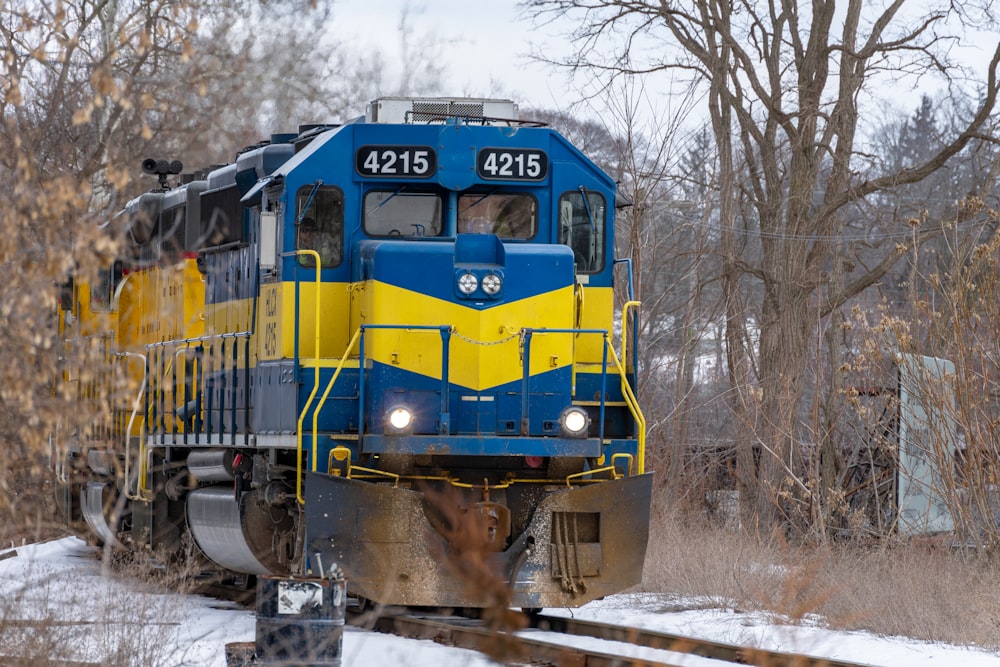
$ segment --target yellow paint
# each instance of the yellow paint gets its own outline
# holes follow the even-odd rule
[[[204,311],[205,297],[205,276],[198,270],[196,261],[193,257],[184,260],[182,273],[181,277],[186,287],[183,293],[182,314],[178,335],[182,338],[190,338],[202,336],[205,332],[205,315]]]
[[[348,283],[322,283],[321,288],[322,313],[320,313],[320,345],[319,356],[323,358],[340,357],[347,346],[352,330],[346,317],[349,301]],[[314,302],[315,286],[310,283],[301,283],[300,288],[300,321],[299,328],[300,342],[299,357],[315,357],[312,334],[316,315],[311,306]],[[294,329],[295,295],[294,283],[283,283],[283,322],[284,328],[281,347],[283,356],[290,357],[294,355]]]
[[[524,328],[572,328],[575,324],[577,300],[571,287],[481,310],[376,281],[360,283],[321,283],[320,367],[333,367],[347,346],[350,332],[362,324],[452,326],[450,365],[450,381],[477,391],[516,381],[522,377],[521,343],[519,333]],[[397,329],[368,331],[365,342],[367,359],[439,380],[441,373],[441,336],[438,330]],[[295,282],[263,284],[257,306],[257,325],[251,353],[251,367],[260,361],[294,357]],[[577,369],[599,372],[604,343],[601,335],[534,334],[531,346],[531,375],[576,364]],[[253,299],[242,299],[208,306],[206,333],[248,331]],[[305,281],[299,285],[300,322],[299,327],[299,356],[305,366],[313,366],[315,316],[313,310],[315,284]],[[612,330],[613,289],[586,286],[586,304],[581,321],[582,328]]]
[[[77,279],[74,284],[75,298],[76,307],[75,312],[76,321],[74,325],[78,330],[73,332],[72,327],[66,331],[67,335],[93,336],[114,330],[117,323],[117,314],[113,312],[94,310],[91,298],[91,285],[83,280]]]
[[[205,331],[207,335],[242,332],[250,329],[253,299],[234,299],[228,301],[206,305],[205,312],[206,320]]]
[[[358,324],[446,326],[452,327],[449,381],[477,391],[520,380],[522,376],[521,343],[519,333],[523,328],[546,328],[567,329],[573,327],[575,297],[571,286],[533,297],[480,310],[376,281],[370,281],[352,291],[352,320]],[[442,376],[442,339],[438,330],[391,329],[369,331],[366,338],[366,358],[436,379]],[[532,337],[530,374],[534,375],[570,365],[573,355],[574,336],[570,334],[550,334],[538,332]]]
[[[198,269],[196,259],[187,257],[171,265],[154,267],[129,273],[119,291],[119,350],[148,355],[146,344],[199,337],[205,334],[206,322],[204,314],[205,290],[205,279]],[[176,383],[179,387],[187,381],[185,364],[176,362],[179,348],[169,347],[159,350],[164,366],[152,370],[147,391],[154,395]],[[129,375],[130,384],[138,390],[143,376],[143,365],[134,359],[119,361]],[[139,435],[146,417],[139,413],[132,429],[132,435]],[[175,431],[180,425],[173,420],[167,420],[166,427],[168,432]],[[128,396],[129,411],[134,397]]]
[[[252,344],[253,354],[258,361],[294,357],[295,317],[295,282],[263,284],[257,306],[256,340]],[[347,313],[349,301],[349,292],[347,283],[322,283],[320,289],[321,309],[319,335],[320,346],[319,355],[320,359],[340,358],[347,344],[349,335]],[[316,321],[315,304],[316,286],[312,283],[300,283],[299,288],[300,321],[299,326],[299,355],[303,365],[310,365],[315,356],[314,334]],[[253,300],[239,300],[211,306],[209,318],[213,323],[226,321],[242,324],[248,321]],[[232,331],[247,330],[248,326],[242,329],[228,329]]]
[[[130,416],[144,381],[145,368],[138,355],[147,356],[146,344],[198,336],[204,334],[204,280],[194,258],[186,258],[170,266],[155,266],[140,270],[134,270],[123,276],[117,286],[109,310],[94,309],[90,283],[78,277],[74,282],[74,297],[77,320],[64,331],[65,337],[73,339],[72,346],[89,346],[93,351],[84,362],[95,367],[90,369],[89,376],[103,379],[82,389],[102,398],[102,405],[111,404],[123,429],[125,423],[120,416]],[[165,378],[153,375],[148,391],[155,392],[165,385],[185,382],[185,368],[179,364],[176,376]],[[137,437],[142,432],[144,417],[141,413],[131,420],[130,434]],[[106,396],[109,388],[114,388],[114,395]],[[66,379],[73,379],[71,372]]]
[[[596,287],[584,286],[584,306],[580,329],[599,329],[608,331],[609,335],[613,332],[614,294],[613,289],[609,287]],[[581,334],[576,341],[576,361],[578,365],[582,363],[597,363],[599,369],[603,356],[604,341],[603,337],[597,334]]]

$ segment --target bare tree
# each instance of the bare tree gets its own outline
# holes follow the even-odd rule
[[[987,68],[978,107],[963,127],[954,128],[935,151],[916,163],[887,172],[874,170],[874,159],[864,151],[865,116],[858,107],[882,85],[923,72],[935,72],[958,94],[971,94],[960,86],[961,69],[948,58],[947,45],[958,37],[964,21],[992,21],[986,11],[942,3],[923,14],[905,11],[901,0],[877,8],[852,0],[842,7],[831,1],[811,3],[699,0],[692,2],[625,2],[613,0],[529,0],[539,18],[550,12],[578,12],[582,18],[573,35],[580,55],[563,65],[602,71],[610,77],[678,68],[706,86],[708,110],[720,158],[719,199],[723,289],[726,298],[727,352],[736,399],[733,405],[749,436],[737,459],[744,491],[757,497],[753,507],[763,529],[773,526],[798,499],[813,492],[802,478],[802,452],[813,447],[801,419],[812,330],[833,310],[874,283],[894,265],[907,241],[887,249],[878,262],[840,282],[830,282],[830,266],[843,233],[845,211],[867,197],[921,180],[937,171],[985,130],[996,102],[999,45]],[[741,284],[748,280],[760,283],[756,346],[751,340]],[[747,231],[759,235],[760,261],[739,255]],[[651,40],[665,34],[669,46],[650,50]],[[599,50],[610,42],[619,46],[615,54]],[[754,462],[754,449],[760,452],[759,468]],[[654,54],[640,63],[641,53]],[[918,232],[909,243],[922,240]]]
[[[294,129],[298,122],[338,120],[349,110],[359,110],[380,88],[367,81],[377,67],[377,58],[366,66],[319,27],[332,21],[330,0],[302,4],[284,1],[261,3],[250,0],[13,0],[0,7],[0,208],[4,234],[0,238],[0,297],[4,345],[0,357],[0,441],[0,468],[20,471],[0,478],[0,516],[13,516],[19,491],[38,492],[49,457],[46,438],[53,428],[74,431],[93,418],[69,396],[52,390],[57,371],[57,286],[69,275],[107,265],[116,252],[112,238],[97,232],[132,196],[153,184],[134,178],[144,157],[181,158],[192,168],[230,160],[238,149],[261,139],[261,131]],[[438,74],[430,54],[436,42],[430,40],[409,51],[417,63],[398,84],[434,87]],[[3,520],[3,531],[19,531],[23,523]],[[44,508],[44,496],[22,506]]]

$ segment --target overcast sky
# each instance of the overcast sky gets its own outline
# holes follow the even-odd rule
[[[417,38],[435,35],[444,43],[445,69],[455,77],[454,86],[447,86],[448,94],[461,95],[467,91],[480,96],[499,95],[509,97],[523,106],[564,108],[558,101],[566,97],[566,77],[530,60],[531,44],[548,44],[547,48],[569,48],[565,41],[555,37],[558,29],[550,27],[534,31],[529,20],[519,20],[515,0],[438,0],[430,1],[408,0],[337,0],[334,6],[335,21],[349,27],[360,48],[376,45],[388,54],[398,54],[397,28],[404,6],[410,8],[409,25]]]
[[[568,19],[535,28],[517,7],[516,0],[335,0],[334,20],[349,34],[348,41],[359,49],[377,47],[389,58],[399,55],[398,25],[404,8],[409,8],[408,33],[415,40],[433,35],[443,45],[441,52],[444,70],[452,76],[441,93],[450,96],[506,97],[516,101],[522,108],[531,107],[565,111],[585,96],[580,84],[571,82],[566,73],[532,61],[530,54],[543,48],[546,52],[564,56],[574,49],[564,36],[580,18],[579,13]],[[938,79],[889,81],[881,79],[860,100],[863,107],[879,115],[910,115],[919,104],[921,93],[937,97],[955,94]],[[975,98],[998,35],[987,25],[977,32],[972,26],[963,26],[964,39],[953,47],[952,54],[971,68],[972,80],[960,89]],[[668,75],[659,78],[645,77],[646,92],[660,91],[649,102],[650,117],[655,118],[670,117],[675,102],[670,92],[674,87]],[[587,113],[587,108],[574,107],[574,113]],[[684,88],[679,84],[674,92],[678,93]]]

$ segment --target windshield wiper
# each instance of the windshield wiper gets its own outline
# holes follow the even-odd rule
[[[295,224],[297,225],[301,224],[315,197],[319,189],[323,184],[323,180],[317,180],[314,184],[308,198],[305,206],[301,210],[296,220]]]
[[[463,214],[483,201],[496,193],[498,189],[494,187],[494,189],[486,193],[478,199],[471,204],[467,206],[464,210],[460,212],[460,215]]]
[[[407,185],[405,184],[401,186],[388,197],[377,205],[372,208],[367,210],[365,214],[366,217],[375,211],[379,209],[388,203],[388,202],[401,193],[406,189]]]

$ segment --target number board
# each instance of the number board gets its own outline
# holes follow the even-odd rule
[[[548,159],[546,153],[540,150],[533,149],[501,148],[484,148],[479,151],[477,158],[477,172],[480,178],[490,180],[518,180],[539,181],[546,179],[548,167]]]
[[[429,178],[437,172],[437,154],[430,146],[367,145],[357,149],[355,162],[357,171],[360,175],[370,177],[394,177]]]

